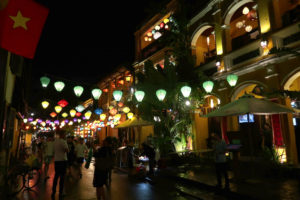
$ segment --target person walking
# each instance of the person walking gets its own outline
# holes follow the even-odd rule
[[[79,178],[82,178],[82,165],[84,161],[85,154],[88,152],[88,148],[87,147],[84,143],[84,139],[80,137],[79,142],[75,147],[76,160],[78,165],[79,174]]]
[[[75,157],[76,159],[75,152],[75,145],[73,139],[73,137],[72,136],[68,136],[67,139],[67,143],[69,151],[67,154],[67,167],[66,174],[67,176],[71,175],[71,171],[73,164],[74,166]]]
[[[96,189],[97,200],[104,200],[106,199],[104,190],[103,186],[107,183],[108,175],[108,171],[111,165],[110,166],[110,162],[112,155],[110,149],[108,146],[107,141],[104,140],[103,142],[103,146],[101,148],[95,149],[95,146],[94,148],[95,166],[93,182],[93,186],[97,188]]]
[[[48,174],[49,165],[51,162],[53,158],[54,154],[54,148],[53,135],[49,135],[51,136],[48,136],[45,146],[44,157],[44,164],[45,162],[44,168],[45,180],[46,182],[49,177]]]
[[[66,172],[67,162],[67,154],[69,150],[68,147],[67,143],[65,140],[65,134],[66,134],[65,130],[58,130],[57,133],[59,136],[59,138],[56,138],[54,142],[54,150],[55,170],[55,175],[53,180],[53,184],[51,198],[54,199],[55,197],[56,190],[58,178],[60,178],[59,187],[59,196],[61,197],[63,196],[64,180]]]
[[[149,160],[149,175],[153,175],[154,174],[155,160],[155,152],[154,148],[149,145],[145,143],[142,144],[143,149],[143,153],[142,151],[141,156],[147,156]]]
[[[217,186],[218,188],[222,188],[222,176],[224,176],[225,182],[225,189],[228,190],[229,190],[229,186],[228,169],[226,158],[227,145],[225,141],[216,133],[212,133],[212,138],[214,139],[214,143],[213,148],[214,146],[215,160],[215,164],[217,180]]]

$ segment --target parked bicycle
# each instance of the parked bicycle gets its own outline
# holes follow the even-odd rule
[[[28,164],[27,162],[16,162],[13,166],[8,172],[7,181],[8,191],[7,191],[9,196],[14,196],[24,189],[25,190],[31,190],[39,183],[41,174],[41,167],[38,161],[38,160],[33,157],[32,159],[32,163]]]

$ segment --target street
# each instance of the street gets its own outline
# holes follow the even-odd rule
[[[152,185],[149,182],[132,178],[128,178],[128,175],[123,172],[117,171],[119,170],[114,170],[112,176],[112,182],[110,187],[105,189],[108,200],[142,200],[165,199],[184,200],[189,198],[187,197],[183,197],[178,194],[174,188],[174,183],[163,179],[159,181]],[[94,169],[91,164],[89,169],[82,168],[83,175],[81,180],[77,176],[76,170],[72,169],[72,176],[66,177],[65,182],[65,188],[66,196],[62,199],[67,200],[92,200],[96,199],[96,191],[92,184],[93,178],[93,173]],[[54,166],[52,163],[49,170],[50,178],[44,183],[44,177],[42,174],[40,182],[37,187],[35,187],[33,191],[21,191],[18,196],[19,200],[51,200],[52,183],[54,175]],[[57,191],[55,199],[59,199]]]

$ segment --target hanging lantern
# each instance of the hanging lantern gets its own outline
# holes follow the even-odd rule
[[[247,32],[251,32],[253,28],[251,25],[249,25],[245,27],[245,31]]]
[[[51,112],[50,115],[52,118],[56,117],[57,114],[55,112]]]
[[[41,122],[41,124],[43,127],[47,125],[46,124],[43,120],[43,122]]]
[[[72,109],[70,111],[70,116],[73,117],[76,115],[76,110]]]
[[[38,123],[42,123],[42,120],[40,119],[37,120]]]
[[[129,82],[131,81],[131,76],[126,76],[125,79],[128,83]]]
[[[169,21],[169,19],[167,17],[165,20],[164,18],[164,22],[166,25]]]
[[[85,114],[85,118],[87,119],[91,119],[90,118],[92,114],[92,112],[91,111],[87,111]]]
[[[142,102],[143,98],[144,98],[145,92],[143,91],[136,91],[135,94],[135,96],[138,102]]]
[[[236,85],[238,78],[238,76],[234,74],[231,74],[227,76],[227,80],[230,86],[232,86],[232,87]]]
[[[103,92],[107,93],[108,91],[108,89],[106,88],[102,90],[104,91]]]
[[[92,94],[94,98],[94,99],[98,100],[100,97],[102,93],[103,92],[99,89],[94,89],[92,90]]]
[[[80,111],[79,113],[78,111],[75,115],[78,117],[82,116],[81,115]]]
[[[98,115],[102,114],[103,110],[99,108],[98,108],[96,109],[95,109],[94,113]]]
[[[155,28],[155,30],[158,30],[156,31],[160,30],[160,26],[158,25],[156,25]]]
[[[43,108],[45,109],[49,106],[49,102],[48,101],[44,101],[41,103]]]
[[[78,121],[79,124],[81,121],[81,119],[76,120]]]
[[[118,83],[122,85],[124,85],[124,80],[119,80]]]
[[[73,121],[76,122],[77,122],[78,119],[77,118],[73,118]]]
[[[148,32],[147,35],[148,37],[152,37],[152,32]]]
[[[112,115],[115,115],[117,113],[117,109],[113,108],[108,112]]]
[[[62,107],[60,106],[55,106],[55,109],[56,113],[60,113],[62,109]]]
[[[41,77],[40,79],[42,86],[42,87],[46,88],[50,82],[50,79],[49,78],[44,76],[45,77]]]
[[[244,7],[242,11],[243,14],[246,15],[248,14],[250,10],[249,9],[248,7]]]
[[[55,120],[54,123],[54,124],[58,125],[59,124],[59,120]]]
[[[74,92],[77,97],[80,97],[82,94],[84,90],[85,89],[81,86],[75,86],[74,88]]]
[[[81,112],[86,108],[82,105],[79,105],[74,108],[78,111],[76,112]]]
[[[162,21],[160,24],[160,28],[163,28],[164,27],[164,23]]]
[[[160,89],[156,91],[156,95],[159,100],[159,101],[163,101],[166,95],[166,90],[162,89]]]
[[[68,102],[67,101],[63,99],[64,100],[60,100],[58,103],[58,105],[62,107],[63,108],[67,106],[68,104]]]
[[[214,83],[211,81],[207,81],[203,83],[203,87],[207,93],[210,93],[213,89]]]
[[[33,118],[30,117],[29,119],[28,117],[28,121],[31,122],[33,121]]]
[[[58,81],[54,83],[55,89],[59,92],[61,92],[63,89],[65,85],[63,82],[59,81]]]
[[[121,114],[116,114],[114,117],[115,120],[118,121],[120,120],[121,116]]]
[[[106,118],[106,114],[101,114],[100,116],[100,120],[104,121]]]
[[[27,118],[24,118],[23,121],[25,123],[29,122],[28,121]]]
[[[114,98],[116,101],[120,101],[122,97],[123,92],[119,90],[115,90],[113,93]]]
[[[181,92],[184,97],[189,97],[191,92],[191,87],[187,86],[183,86],[181,89]]]
[[[155,35],[154,33],[153,37],[155,40],[162,36],[163,35],[159,32],[155,32]]]
[[[123,110],[124,113],[128,113],[130,110],[130,108],[128,107],[124,107]]]
[[[63,114],[62,112],[62,117],[66,118],[68,115],[65,111]]]
[[[130,113],[127,114],[128,119],[132,119],[134,115],[134,114],[130,112]]]
[[[119,102],[118,105],[119,107],[123,107],[124,103],[123,102]]]

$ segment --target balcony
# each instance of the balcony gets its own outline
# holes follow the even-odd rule
[[[141,54],[141,58],[142,60],[146,59],[154,54],[165,47],[165,46],[162,41],[160,37],[159,39],[158,39],[154,41],[149,45],[143,49],[142,48]]]
[[[300,45],[300,21],[285,27],[278,31],[272,35],[272,39],[273,41],[274,47],[279,48],[286,47],[291,48],[296,47]]]

